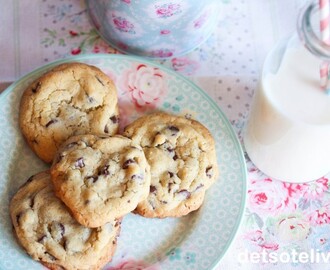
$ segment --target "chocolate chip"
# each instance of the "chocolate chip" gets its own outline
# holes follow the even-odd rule
[[[22,186],[22,187],[26,185],[31,182],[32,182],[33,178],[34,180],[34,175],[30,176]]]
[[[102,134],[104,135],[98,135],[98,138],[103,139],[108,139],[109,137],[110,136],[106,135]]]
[[[38,142],[35,138],[34,140],[33,138],[32,143],[37,144],[38,144]]]
[[[207,167],[205,171],[207,177],[210,178],[213,176],[213,167],[211,166],[209,167]]]
[[[173,157],[173,159],[175,162],[178,158],[179,157],[175,154]]]
[[[186,113],[185,116],[185,118],[189,120],[192,119],[192,114],[188,113]]]
[[[30,176],[26,181],[26,183],[32,182],[32,181],[34,177],[34,175]]]
[[[121,221],[119,220],[117,220],[114,226],[115,227],[119,226],[120,224],[121,226]]]
[[[159,201],[163,204],[167,204],[168,202],[164,200]]]
[[[32,92],[35,93],[37,92],[41,85],[41,82],[39,82],[33,87],[32,88]]]
[[[111,122],[115,124],[119,122],[119,117],[115,115],[111,117],[110,116],[110,120],[113,121]]]
[[[94,184],[98,179],[98,176],[88,176],[87,175],[86,180],[92,180]]]
[[[157,209],[156,208],[156,206],[154,202],[149,200],[150,201],[148,201],[153,210]]]
[[[35,197],[31,197],[30,206],[30,208],[33,208],[34,204],[34,201]]]
[[[55,158],[55,162],[54,163],[56,164],[60,162],[64,156],[63,154],[57,154]]]
[[[132,201],[128,200],[127,203],[130,203]]]
[[[175,184],[173,183],[168,183],[168,191],[170,192],[172,188],[172,186]]]
[[[48,237],[46,235],[43,235],[39,238],[38,238],[37,242],[41,243],[45,242],[43,241]]]
[[[204,188],[204,184],[199,184],[194,191],[194,192],[202,188],[203,186]]]
[[[85,147],[90,147],[90,145],[88,141],[81,140],[83,141],[81,142],[85,144]]]
[[[175,126],[169,126],[168,129],[172,132],[171,135],[174,136],[179,132],[179,128],[178,128]]]
[[[110,165],[105,165],[101,171],[102,174],[105,175],[110,175],[109,166]]]
[[[88,200],[85,200],[84,203],[86,205],[87,205],[92,201]]]
[[[157,188],[155,186],[151,185],[150,188],[150,193],[156,194],[157,192]]]
[[[103,87],[104,85],[104,84],[98,76],[95,76],[97,80],[98,80],[100,84],[102,84]]]
[[[107,125],[105,125],[104,129],[104,133],[109,133],[109,130]]]
[[[63,224],[61,223],[59,223],[59,225],[61,237],[63,237],[65,233],[65,228]]]
[[[57,258],[48,252],[47,251],[43,253],[47,255],[48,255],[51,260],[55,261]]]
[[[59,121],[57,119],[53,119],[49,121],[46,125],[46,127],[48,127],[53,124]]]
[[[174,173],[169,171],[168,172],[169,176],[171,179],[174,175]]]
[[[184,196],[185,196],[186,199],[190,198],[191,194],[190,192],[184,189],[182,190],[181,190],[177,193]]]
[[[67,241],[65,238],[62,245],[65,251],[66,249],[67,251]]]
[[[16,222],[19,227],[20,224],[20,220],[22,213],[20,213],[16,215]]]
[[[81,168],[85,167],[84,160],[84,159],[85,158],[81,157],[77,159],[75,163],[75,167]]]
[[[132,175],[131,179],[137,181],[143,180],[144,178],[145,177],[141,174],[136,174]]]
[[[125,169],[127,169],[129,165],[134,163],[136,162],[132,159],[129,159],[125,161],[122,168]]]
[[[175,126],[169,126],[168,128],[172,131],[177,133],[178,131],[179,133],[179,128],[178,128]]]
[[[174,151],[174,148],[168,147],[167,146],[166,150],[171,153],[172,152]]]
[[[95,100],[93,97],[89,96],[87,96],[88,101],[91,103],[93,103]]]

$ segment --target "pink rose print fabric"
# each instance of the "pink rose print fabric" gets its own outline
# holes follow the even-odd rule
[[[319,198],[320,199],[324,196],[328,189],[328,179],[324,177],[321,178],[308,184],[302,184],[301,186],[301,190],[303,194],[303,197],[307,199],[315,199]]]
[[[156,108],[157,105],[167,93],[167,87],[165,75],[162,71],[155,67],[147,66],[143,64],[138,64],[125,71],[119,80],[119,84],[121,88],[126,94],[137,109],[141,110],[152,109]]]
[[[174,54],[174,50],[168,49],[158,49],[160,50],[155,50],[151,51],[151,55],[154,57],[161,58],[165,58],[172,57]]]
[[[179,72],[185,75],[187,75],[189,76],[195,73],[200,67],[200,63],[197,61],[195,61],[187,57],[181,57],[179,58],[172,58],[171,61],[172,67],[174,70]]]
[[[312,211],[311,212],[309,215],[309,220],[312,225],[319,225],[326,224],[330,224],[330,201],[328,204],[324,205],[319,208]]]
[[[112,14],[113,19],[113,23],[116,29],[122,32],[134,34],[136,33],[134,28],[134,24],[129,21],[128,19],[118,16],[117,16],[114,14]]]
[[[289,215],[284,216],[280,216],[276,220],[274,224],[274,234],[277,235],[278,239],[282,241],[284,243],[289,243],[295,241],[303,240],[307,238],[307,237],[310,232],[310,225],[308,221],[302,216],[297,214],[295,215],[291,214]]]
[[[171,31],[166,29],[162,30],[160,32],[161,35],[167,35],[171,33]]]
[[[120,265],[118,265],[113,267],[109,267],[104,270],[160,270],[160,266],[159,268],[158,264],[152,265],[150,265],[143,261],[131,260],[118,264]]]
[[[207,17],[210,15],[209,12],[204,12],[203,14],[194,21],[194,28],[196,29],[200,28],[204,25],[207,20]]]
[[[238,251],[266,253],[275,252],[278,254],[289,251],[294,250],[298,252],[310,252],[310,247],[321,251],[330,252],[330,233],[328,229],[330,225],[330,199],[329,180],[326,176],[319,179],[308,183],[296,184],[284,182],[267,177],[260,171],[247,159],[248,169],[249,174],[246,212],[241,229],[242,233],[239,237]],[[299,268],[299,264],[292,265],[293,269],[306,269],[304,268]],[[269,265],[273,263],[270,262],[262,264]]]
[[[252,180],[250,188],[248,192],[249,201],[251,209],[259,213],[270,213],[277,214],[283,211],[284,209],[289,210],[293,210],[296,208],[296,204],[291,200],[290,195],[290,190],[281,182],[273,180],[269,178],[266,178],[261,180]]]
[[[168,3],[160,5],[155,5],[156,11],[157,16],[161,18],[165,18],[170,17],[174,15],[182,12],[181,5],[176,3],[171,2],[169,3]]]
[[[262,231],[260,230],[257,230],[253,231],[249,231],[241,238],[248,242],[249,248],[250,250],[256,252],[260,252],[264,249],[272,251],[278,250],[278,244],[269,240],[265,239],[265,236],[264,236]]]

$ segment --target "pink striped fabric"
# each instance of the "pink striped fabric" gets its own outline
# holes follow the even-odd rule
[[[329,21],[330,15],[329,4],[329,0],[319,0],[320,16],[320,25],[321,35],[322,41],[328,44],[330,44],[330,34]]]
[[[320,20],[320,25],[321,37],[322,41],[329,45],[330,45],[330,24],[329,26],[330,15],[329,4],[329,0],[319,0]],[[321,87],[325,89],[329,88],[329,81],[328,77],[329,73],[329,63],[325,62],[322,62],[320,66],[320,81]]]

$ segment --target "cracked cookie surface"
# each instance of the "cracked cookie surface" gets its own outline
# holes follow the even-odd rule
[[[30,256],[34,259],[40,261],[46,266],[51,269],[84,270],[95,269],[99,269],[110,260],[115,250],[117,240],[120,230],[120,220],[113,220],[101,227],[95,228],[88,228],[81,225],[73,218],[68,209],[54,193],[49,171],[45,171],[37,174],[29,178],[27,182],[19,189],[10,202],[10,212],[13,225],[19,241]]]
[[[139,204],[134,212],[147,217],[176,217],[185,215],[194,210],[198,209],[203,203],[205,192],[214,182],[218,176],[218,170],[214,139],[208,129],[197,121],[163,113],[155,113],[153,114],[144,116],[138,119],[126,127],[124,131],[124,135],[132,139],[134,143],[141,145],[144,151],[151,170],[151,183],[148,198]]]
[[[118,218],[134,210],[139,202],[143,200],[148,196],[150,183],[150,169],[142,149],[139,145],[135,144],[128,138],[118,135],[111,137],[107,136],[85,135],[80,135],[72,137],[66,141],[56,155],[51,170],[52,180],[54,184],[56,194],[71,210],[77,221],[86,226],[91,227],[95,227],[100,226],[105,223],[114,218]]]
[[[57,66],[43,75],[32,83],[24,92],[21,99],[19,119],[22,132],[32,150],[43,160],[48,163],[52,162],[55,153],[62,143],[72,135],[92,133],[95,134],[107,134],[112,135],[117,133],[119,123],[117,97],[116,89],[112,81],[99,69],[93,66],[81,63],[68,63]]]

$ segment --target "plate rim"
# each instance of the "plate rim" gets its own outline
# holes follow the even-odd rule
[[[122,59],[141,63],[156,67],[185,82],[191,87],[199,92],[221,116],[225,125],[228,130],[228,134],[233,141],[235,145],[234,145],[237,151],[239,164],[241,165],[242,181],[243,186],[242,189],[242,198],[238,215],[239,219],[235,223],[233,227],[233,232],[228,239],[226,245],[224,245],[222,253],[211,265],[211,269],[215,269],[226,254],[237,236],[239,229],[242,224],[246,205],[247,195],[247,181],[248,177],[247,170],[247,166],[243,149],[237,134],[229,120],[220,107],[204,90],[188,78],[177,72],[161,64],[153,62],[153,61],[140,56],[117,54],[108,54],[104,53],[96,54],[86,53],[86,54],[75,56],[71,56],[64,58],[55,60],[32,70],[33,71],[28,72],[17,79],[0,94],[0,103],[10,93],[23,82],[35,74],[56,65],[75,61],[79,62],[84,60],[93,59],[110,59],[118,60]]]

